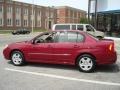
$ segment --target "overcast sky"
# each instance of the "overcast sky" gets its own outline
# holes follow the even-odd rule
[[[34,1],[34,4],[45,6],[69,6],[80,9],[87,11],[88,7],[88,0],[15,0],[14,1],[26,2],[29,3],[33,3],[33,1]]]

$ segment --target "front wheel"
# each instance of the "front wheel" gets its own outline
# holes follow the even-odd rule
[[[90,55],[86,54],[79,56],[77,60],[77,65],[80,71],[87,72],[93,72],[95,69],[96,65],[95,58]]]
[[[16,66],[20,66],[24,64],[25,63],[23,54],[19,51],[13,51],[11,55],[11,59],[12,63]]]

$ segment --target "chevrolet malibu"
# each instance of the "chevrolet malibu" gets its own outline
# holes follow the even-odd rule
[[[78,66],[79,70],[85,72],[90,72],[95,70],[96,65],[100,65],[113,64],[115,63],[117,59],[116,52],[114,48],[114,41],[112,40],[102,39],[104,40],[99,40],[93,36],[87,33],[75,30],[70,30],[72,31],[56,31],[46,32],[41,34],[37,36],[31,40],[27,41],[14,43],[9,45],[6,45],[3,51],[3,52],[5,59],[10,60],[11,60],[14,65],[19,66],[25,64],[25,62],[29,62],[46,63],[57,64],[74,65]]]

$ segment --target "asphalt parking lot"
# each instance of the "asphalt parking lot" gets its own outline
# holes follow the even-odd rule
[[[115,41],[116,51],[117,49],[118,54],[118,58],[116,64],[112,65],[104,66],[99,66],[94,73],[87,73],[79,72],[75,66],[54,65],[48,64],[44,64],[28,63],[27,65],[18,67],[19,66],[13,66],[10,61],[5,60],[2,54],[2,51],[5,45],[9,43],[18,41],[29,40],[33,37],[38,34],[37,32],[37,34],[23,35],[14,35],[16,36],[10,35],[6,36],[2,35],[0,37],[0,90],[27,90],[25,89],[34,90],[84,90],[82,89],[87,90],[120,90],[120,52],[119,41]]]

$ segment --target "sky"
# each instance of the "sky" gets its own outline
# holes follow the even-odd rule
[[[88,7],[88,0],[15,0],[13,1],[17,1],[29,3],[33,3],[34,1],[34,5],[35,4],[43,6],[69,6],[83,10],[87,11]]]

